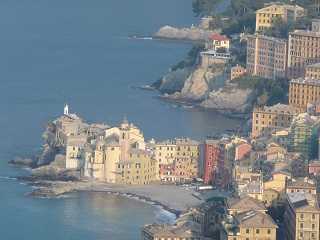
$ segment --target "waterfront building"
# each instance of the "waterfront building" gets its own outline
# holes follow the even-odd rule
[[[65,167],[66,169],[70,169],[79,170],[84,164],[83,160],[84,158],[83,154],[83,150],[87,142],[87,136],[82,135],[78,135],[76,136],[68,136],[67,140],[66,149],[66,163]]]
[[[284,78],[286,77],[287,67],[287,40],[267,36],[259,34],[252,35],[247,35],[247,59],[246,68],[247,74],[260,77],[269,79]]]
[[[194,178],[197,178],[198,176],[200,165],[199,167],[200,160],[199,162],[200,156],[200,143],[194,140],[192,140],[188,138],[177,138],[173,141],[175,141],[176,147],[176,157],[174,163],[175,176],[177,181],[181,182],[190,181]]]
[[[319,222],[320,216],[320,212],[318,202],[316,198],[312,195],[308,193],[302,192],[291,192],[286,194],[286,209],[284,217],[285,240],[297,240],[301,239],[308,240],[315,240],[320,238],[319,231],[320,227]]]
[[[175,164],[173,163],[171,164],[160,164],[159,167],[159,175],[160,179],[162,182],[171,183],[175,183],[177,181],[175,168]]]
[[[285,22],[291,22],[296,21],[296,19],[301,17],[304,16],[305,12],[304,8],[301,7],[297,5],[292,5],[274,2],[273,2],[266,4],[265,7],[256,11],[256,31],[262,31],[272,27],[272,25],[276,19],[281,19]]]
[[[232,67],[231,70],[231,75],[230,79],[231,81],[236,79],[240,77],[245,75],[246,73],[246,69],[243,67],[237,64],[237,65]]]
[[[320,62],[320,32],[305,30],[296,30],[289,33],[288,56],[288,78],[295,78],[304,77],[305,73],[306,66],[312,64]]]
[[[203,160],[204,165],[204,169],[203,180],[205,184],[211,184],[214,182],[215,178],[216,171],[218,167],[219,162],[223,161],[224,155],[224,147],[219,140],[213,140],[209,139],[204,142],[204,162]]]
[[[124,160],[120,160],[117,164],[116,175],[116,183],[122,184],[135,185],[144,185],[149,184],[156,181],[156,160],[152,159],[152,155],[148,152],[144,150],[133,149],[128,152],[128,159]]]
[[[288,150],[292,152],[296,152],[301,154],[307,159],[314,157],[317,151],[318,145],[317,146],[318,135],[319,121],[317,117],[311,116],[307,113],[302,113],[295,117],[294,118],[290,127],[289,133],[289,137]]]
[[[252,137],[255,138],[262,136],[269,136],[274,131],[285,128],[289,127],[293,118],[296,114],[296,110],[292,107],[281,103],[271,106],[258,107],[254,108],[253,112],[252,123]]]
[[[170,170],[172,164],[173,166],[175,159],[176,161],[177,146],[175,142],[176,141],[169,140],[155,143],[154,152],[154,157],[157,163],[157,169],[156,169],[160,178],[162,178],[163,174],[165,175],[170,174],[172,173],[172,169]],[[165,165],[169,167],[168,171],[162,171],[166,169]],[[169,179],[165,177],[167,180]]]
[[[159,165],[162,164],[172,164],[175,160],[177,153],[177,147],[176,142],[171,140],[166,140],[168,141],[156,142],[155,146],[154,155],[155,159],[158,163]]]
[[[309,78],[297,78],[299,79],[294,79],[290,81],[289,92],[289,105],[295,108],[299,111],[302,112],[306,112],[308,106],[317,102],[320,100],[320,80],[313,79]]]
[[[222,223],[222,228],[220,236],[220,240],[266,240],[264,239],[272,240],[276,240],[277,230],[278,226],[274,221],[268,214],[257,211],[251,210],[246,212],[232,216],[228,216]]]
[[[213,33],[209,38],[209,39],[206,44],[206,49],[211,50],[217,51],[217,50],[222,48],[226,50],[226,52],[228,52],[230,47],[230,40],[227,36],[219,34],[220,33]]]

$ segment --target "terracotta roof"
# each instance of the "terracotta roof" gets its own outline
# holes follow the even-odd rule
[[[229,41],[229,38],[223,35],[222,35],[215,33],[211,35],[210,38],[211,40],[224,41]]]

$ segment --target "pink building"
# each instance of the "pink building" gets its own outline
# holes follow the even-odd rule
[[[311,162],[310,162],[308,166],[309,174],[312,175],[320,175],[320,161],[313,161]]]
[[[243,143],[239,145],[235,148],[235,160],[238,161],[242,160],[243,159],[249,155],[252,149],[252,146],[250,144],[246,143]]]

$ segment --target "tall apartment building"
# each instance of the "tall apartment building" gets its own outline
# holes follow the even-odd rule
[[[256,11],[256,31],[262,31],[266,29],[271,27],[275,19],[279,18],[286,22],[294,21],[298,18],[303,16],[305,13],[305,9],[297,5],[291,5],[279,3],[269,3],[263,8]]]
[[[271,79],[282,78],[286,77],[287,65],[287,41],[284,39],[275,38],[257,34],[253,35],[247,35],[247,59],[246,68],[247,74],[261,77]]]
[[[204,144],[204,172],[203,179],[205,184],[212,184],[214,181],[215,173],[217,169],[219,163],[224,157],[224,146],[217,140],[206,140]]]
[[[252,137],[254,138],[270,134],[274,130],[276,130],[289,127],[293,118],[296,114],[296,110],[288,105],[281,104],[277,104],[273,106],[256,107],[253,111],[252,124]]]
[[[287,198],[286,209],[284,217],[285,239],[288,240],[316,240],[320,239],[319,231],[319,227],[320,213],[319,206],[316,198],[312,195],[307,193],[301,192],[294,192],[292,193],[287,193]]]
[[[306,112],[308,104],[312,104],[320,100],[320,80],[313,79],[309,78],[298,78],[290,81],[289,92],[289,105],[293,107],[302,112]],[[308,72],[309,76],[311,74],[310,69]]]
[[[305,73],[305,69],[307,65],[313,64],[319,62],[320,62],[320,32],[317,32],[314,27],[313,31],[303,30],[297,30],[289,33],[288,52],[288,77],[293,78],[303,77]]]

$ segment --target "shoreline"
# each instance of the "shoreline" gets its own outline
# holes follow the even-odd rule
[[[17,177],[16,181],[23,182],[32,187],[31,191],[24,195],[33,197],[54,198],[70,193],[84,192],[89,193],[102,193],[116,195],[145,202],[152,205],[157,206],[164,210],[173,214],[174,214],[177,219],[181,213],[187,210],[191,207],[195,207],[206,201],[205,200],[195,196],[196,191],[193,189],[188,189],[181,186],[160,184],[140,185],[122,185],[106,183],[102,182],[90,181],[50,181],[38,179],[39,180],[30,180],[32,176],[27,176],[23,177]]]

